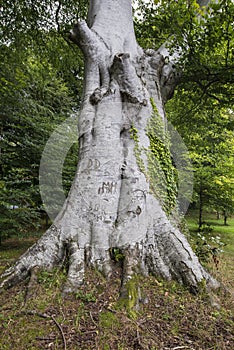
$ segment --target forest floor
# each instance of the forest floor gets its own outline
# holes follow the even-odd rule
[[[234,219],[230,220],[228,226],[223,226],[221,222],[209,217],[206,222],[213,227],[212,236],[218,235],[225,244],[223,248],[224,252],[218,256],[219,262],[215,264],[212,258],[207,266],[212,272],[225,286],[219,293],[211,297],[204,290],[198,295],[193,295],[185,288],[174,282],[166,282],[153,277],[139,278],[138,282],[141,287],[141,292],[144,301],[137,312],[124,309],[118,302],[118,297],[120,285],[120,269],[117,264],[115,272],[109,281],[96,271],[86,271],[86,282],[77,293],[65,298],[62,297],[61,289],[66,277],[65,271],[57,269],[51,272],[40,271],[37,281],[29,291],[25,282],[0,294],[0,350],[38,350],[42,349],[85,350],[93,349],[98,350],[177,350],[181,349],[196,350],[217,350],[234,349]],[[8,266],[38,238],[33,236],[24,239],[14,238],[4,241],[0,251],[0,272]],[[195,229],[197,219],[193,215],[189,215],[188,222],[192,233]]]

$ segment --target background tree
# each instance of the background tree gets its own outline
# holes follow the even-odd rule
[[[199,210],[198,224],[201,228],[203,221],[203,209],[216,210],[221,207],[225,197],[227,206],[232,208],[232,206],[233,190],[232,180],[233,176],[233,170],[231,165],[233,162],[233,135],[232,118],[226,109],[220,109],[220,106],[216,106],[209,105],[197,110],[191,102],[190,96],[184,92],[180,91],[174,100],[170,102],[170,106],[167,106],[169,115],[175,124],[177,129],[182,136],[189,150],[194,170],[194,196],[193,201]],[[186,116],[188,112],[191,119],[186,122]]]
[[[34,225],[38,225],[39,210],[41,209],[41,203],[39,191],[38,176],[41,155],[46,141],[56,124],[64,119],[67,115],[71,113],[72,101],[69,95],[68,89],[65,84],[57,75],[47,61],[40,61],[32,54],[22,61],[15,64],[15,53],[13,48],[5,48],[7,51],[7,63],[5,54],[1,62],[1,106],[1,183],[3,196],[1,198],[1,231],[6,236],[15,232],[25,232]]]
[[[1,194],[0,201],[1,205],[0,234],[2,238],[15,234],[19,235],[33,228],[38,228],[41,223],[41,212],[43,208],[40,196],[38,178],[41,155],[46,142],[54,128],[74,112],[79,106],[79,94],[83,72],[80,53],[65,40],[66,22],[64,20],[63,27],[59,25],[60,19],[65,17],[66,9],[55,2],[45,4],[41,3],[35,6],[35,2],[30,5],[23,0],[16,3],[5,2],[0,8],[1,18],[1,47],[0,51],[1,61],[0,85],[1,95],[0,99],[1,107],[0,129],[1,133],[1,151],[0,168]],[[64,185],[68,191],[71,179],[74,175],[77,152],[69,153],[67,162],[69,166],[65,166],[64,177]],[[74,13],[84,11],[84,7],[78,7]]]

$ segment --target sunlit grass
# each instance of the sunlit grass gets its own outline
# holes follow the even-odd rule
[[[224,225],[224,223],[223,218],[217,219],[215,213],[205,213],[204,216],[204,223],[209,225],[213,228],[212,234],[215,235],[219,235],[226,245],[225,249],[226,253],[234,253],[234,217],[230,218],[228,218],[227,225]],[[193,231],[194,232],[199,229],[198,228],[198,212],[196,211],[191,211],[187,214],[186,219],[189,230]]]
[[[234,217],[227,219],[227,225],[224,225],[223,218],[217,219],[216,214],[205,212],[204,215],[204,223],[210,225],[212,229],[212,236],[219,236],[224,245],[222,248],[223,252],[218,256],[219,264],[218,269],[211,263],[210,269],[212,270],[214,275],[230,289],[234,292]],[[194,234],[196,234],[198,227],[198,211],[190,211],[186,217],[187,224],[190,231]]]

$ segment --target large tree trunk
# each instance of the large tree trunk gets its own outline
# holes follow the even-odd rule
[[[154,186],[151,151],[152,124],[165,123],[164,104],[173,92],[175,80],[172,64],[164,62],[163,50],[156,52],[149,49],[146,53],[137,45],[134,33],[130,0],[92,0],[90,6],[87,24],[83,21],[76,24],[71,34],[71,39],[80,46],[85,58],[85,78],[83,103],[79,119],[79,160],[75,179],[66,202],[54,223],[36,244],[30,248],[4,276],[2,287],[8,287],[25,278],[35,266],[50,268],[62,263],[65,253],[69,258],[69,269],[65,291],[75,291],[83,281],[85,266],[94,266],[108,276],[114,265],[110,255],[114,248],[119,248],[124,256],[123,271],[123,285],[135,274],[145,274],[152,273],[168,279],[175,279],[189,286],[195,291],[203,278],[214,288],[218,283],[203,269],[184,236],[169,220],[163,208],[165,201],[161,200]],[[165,139],[161,134],[161,141]]]

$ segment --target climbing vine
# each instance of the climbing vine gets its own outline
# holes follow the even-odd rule
[[[170,149],[170,138],[168,133],[166,130],[153,99],[151,99],[152,111],[152,115],[147,126],[147,135],[149,138],[150,144],[149,148],[140,147],[138,132],[137,128],[133,124],[130,130],[130,136],[134,141],[135,145],[134,148],[134,152],[139,170],[144,174],[146,178],[150,183],[150,190],[160,201],[166,213],[171,214],[176,205],[177,191],[177,184],[178,176],[177,171],[173,164]],[[142,155],[142,154],[146,154],[147,158],[148,167],[146,168]]]
[[[176,204],[177,192],[177,180],[178,176],[177,171],[172,162],[170,150],[170,139],[167,131],[166,130],[153,99],[151,99],[152,111],[152,115],[149,121],[147,128],[147,135],[149,138],[150,144],[150,148],[148,154],[148,170],[150,182],[150,189],[155,196],[159,199],[162,204],[165,211],[169,214],[171,213]]]
[[[134,140],[135,144],[134,148],[134,152],[136,159],[137,164],[140,171],[148,178],[148,176],[143,159],[141,158],[141,154],[144,149],[139,147],[139,141],[138,132],[136,128],[132,125],[130,129],[130,137]]]

